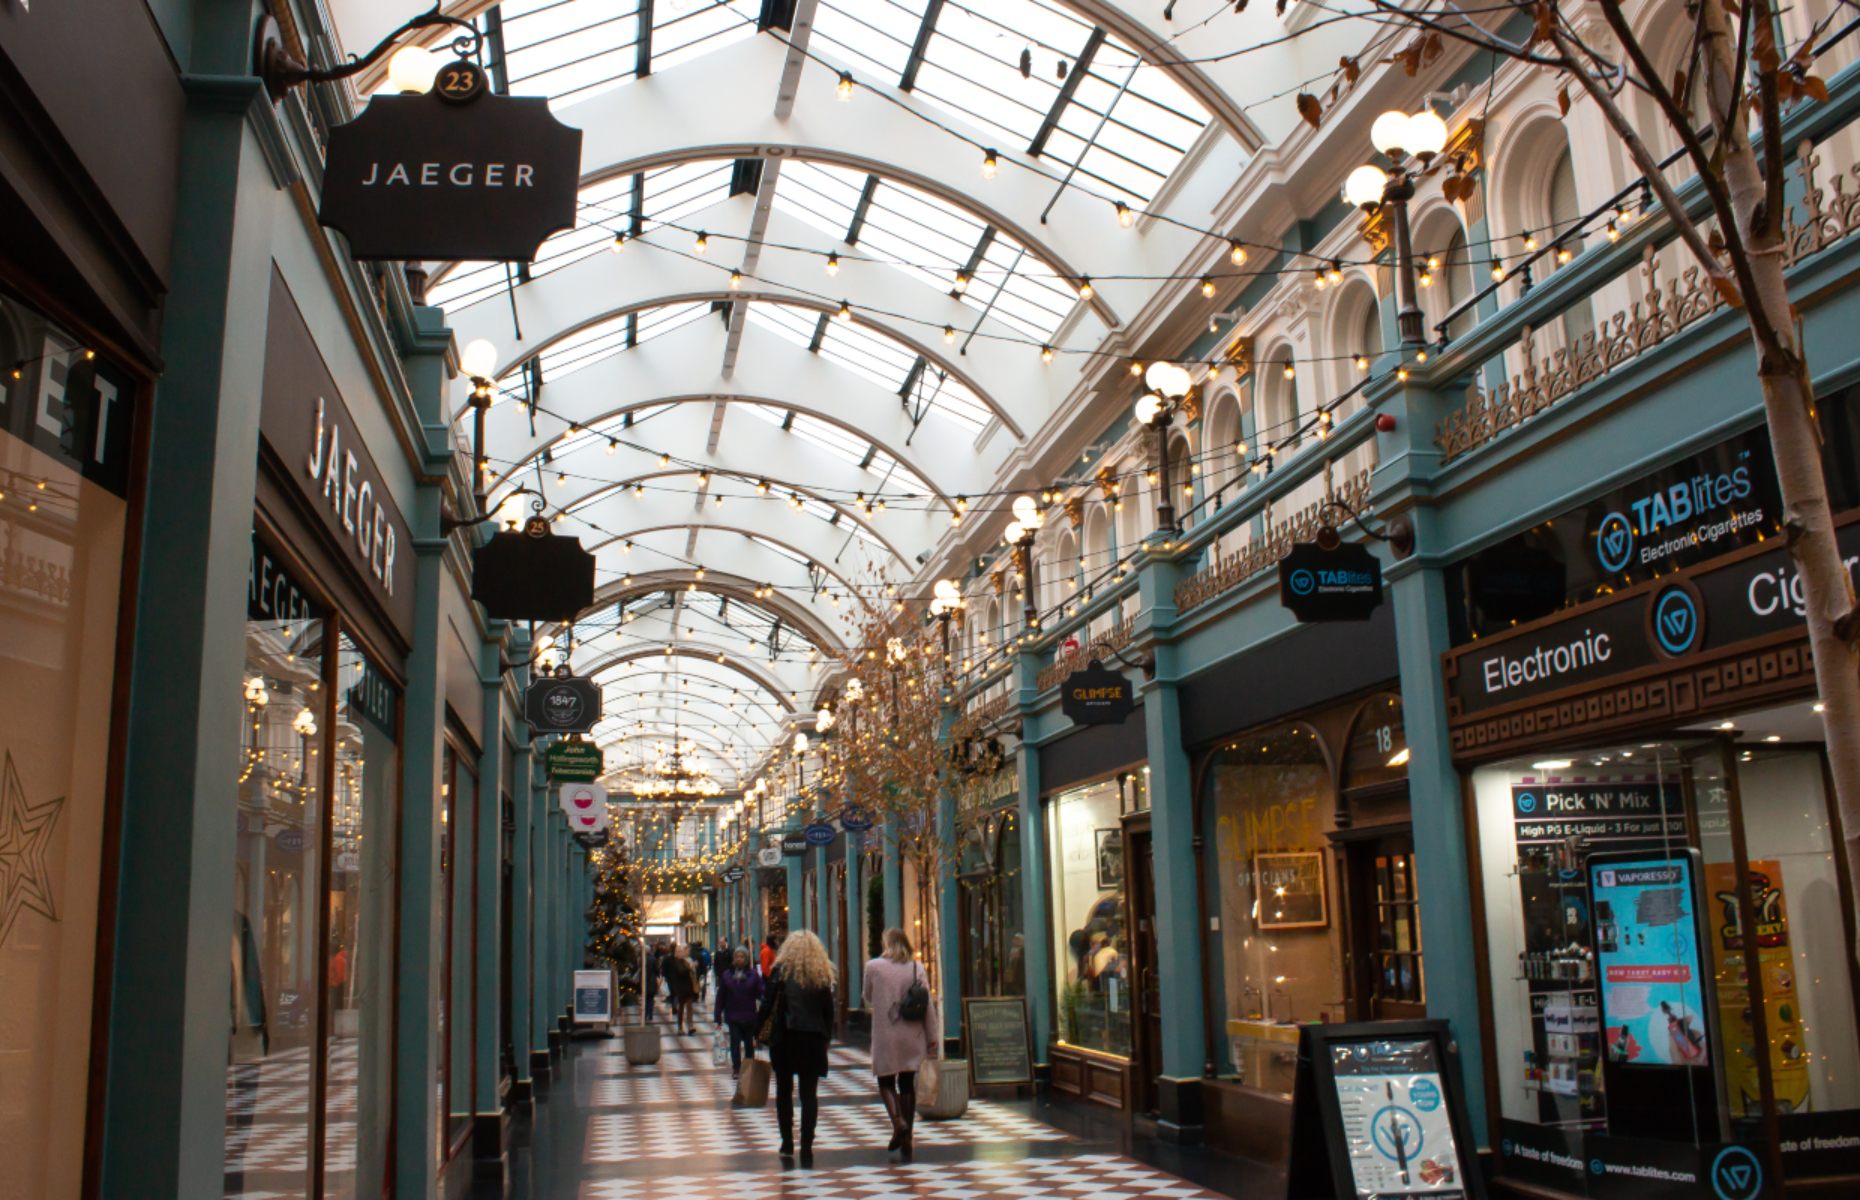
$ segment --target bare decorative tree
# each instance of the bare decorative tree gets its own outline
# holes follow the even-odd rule
[[[900,861],[910,863],[919,880],[940,880],[949,862],[951,833],[940,825],[941,798],[948,785],[942,652],[933,632],[908,605],[903,610],[874,614],[862,626],[839,686],[828,782],[848,803],[876,821],[895,845]],[[919,917],[924,923],[916,934],[926,962],[935,967],[942,932],[934,905]]]

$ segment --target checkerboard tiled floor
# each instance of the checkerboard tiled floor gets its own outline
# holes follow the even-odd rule
[[[823,1200],[1044,1200],[1049,1197],[1082,1200],[1218,1200],[1217,1195],[1120,1155],[1084,1154],[1066,1158],[983,1160],[961,1163],[876,1164],[829,1170],[785,1173],[766,1168],[758,1171],[660,1176],[648,1179],[593,1181],[583,1185],[580,1200]]]

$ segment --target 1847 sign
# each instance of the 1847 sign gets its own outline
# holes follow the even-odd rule
[[[525,717],[535,733],[587,733],[600,718],[602,705],[601,689],[589,679],[578,677],[541,678],[531,684],[525,696]]]
[[[345,234],[356,259],[531,260],[544,238],[574,225],[583,133],[556,120],[545,98],[484,94],[482,75],[471,63],[454,63],[441,70],[430,95],[375,96],[361,116],[330,131],[320,222]]]
[[[1123,674],[1109,669],[1094,659],[1086,667],[1071,674],[1061,683],[1061,704],[1064,714],[1077,725],[1119,724],[1129,717],[1135,706],[1131,685]]]
[[[1279,563],[1280,598],[1282,606],[1291,611],[1300,623],[1368,619],[1382,601],[1380,564],[1370,551],[1358,543],[1342,543],[1329,550],[1316,543],[1297,543]]]

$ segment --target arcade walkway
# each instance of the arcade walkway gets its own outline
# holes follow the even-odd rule
[[[862,1049],[836,1045],[821,1091],[821,1112],[813,1169],[786,1168],[777,1157],[773,1098],[765,1110],[732,1110],[730,1071],[711,1066],[711,1026],[705,1023],[696,1037],[666,1037],[660,1064],[630,1068],[618,1039],[578,1042],[561,1061],[555,1078],[540,1097],[527,1139],[520,1131],[512,1157],[512,1191],[483,1180],[475,1196],[509,1195],[519,1200],[766,1200],[777,1196],[824,1200],[1034,1200],[1050,1196],[1086,1200],[1203,1200],[1277,1193],[1278,1180],[1221,1156],[1130,1138],[1121,1121],[1027,1101],[972,1101],[965,1117],[949,1122],[917,1121],[915,1162],[901,1165],[886,1155],[889,1126],[873,1094],[868,1059]]]

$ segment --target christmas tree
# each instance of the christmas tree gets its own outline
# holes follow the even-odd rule
[[[587,954],[592,962],[614,968],[619,980],[620,997],[623,1001],[637,998],[639,983],[639,938],[642,913],[634,893],[636,873],[632,870],[624,844],[617,841],[591,853],[596,869],[593,900],[586,914],[588,934]]]

